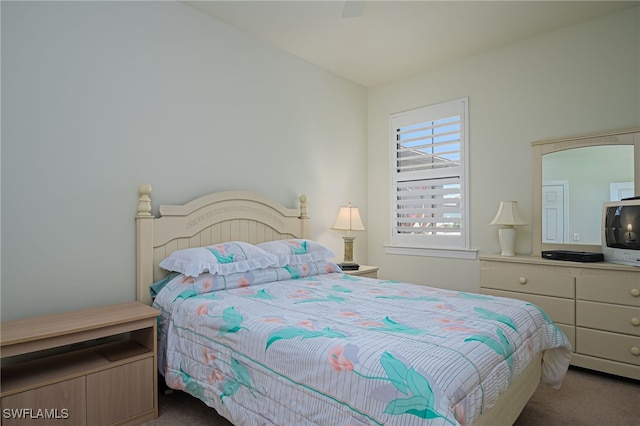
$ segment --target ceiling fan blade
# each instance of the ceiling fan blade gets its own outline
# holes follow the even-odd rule
[[[353,18],[358,17],[363,15],[365,6],[365,1],[359,0],[361,1],[355,0],[347,0],[344,4],[342,15],[342,18]]]

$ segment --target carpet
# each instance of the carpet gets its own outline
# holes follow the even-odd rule
[[[640,426],[640,382],[588,370],[571,367],[560,389],[556,390],[542,385],[538,388],[521,413],[514,426]]]

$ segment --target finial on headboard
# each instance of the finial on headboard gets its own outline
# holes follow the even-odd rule
[[[150,194],[152,189],[149,184],[140,184],[138,188],[139,198],[137,208],[137,217],[147,217],[152,216],[151,211],[151,201]]]
[[[307,196],[303,194],[299,196],[300,206],[300,219],[308,219],[309,217],[307,203]]]

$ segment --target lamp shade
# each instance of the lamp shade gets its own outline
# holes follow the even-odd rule
[[[490,223],[492,225],[504,225],[508,226],[523,225],[527,224],[525,220],[521,217],[520,211],[518,207],[517,201],[501,201],[499,207],[498,211],[496,215]]]
[[[331,229],[337,230],[358,231],[364,231],[365,228],[360,217],[359,211],[357,207],[353,207],[350,202],[349,205],[340,208],[337,218]]]

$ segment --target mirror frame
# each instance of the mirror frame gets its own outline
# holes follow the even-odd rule
[[[532,256],[541,257],[541,252],[545,250],[563,250],[597,252],[602,252],[601,245],[571,244],[551,244],[542,242],[542,156],[549,153],[583,147],[614,145],[634,145],[634,186],[636,190],[636,194],[640,192],[640,127],[615,131],[536,141],[531,143],[533,148],[532,213]]]

